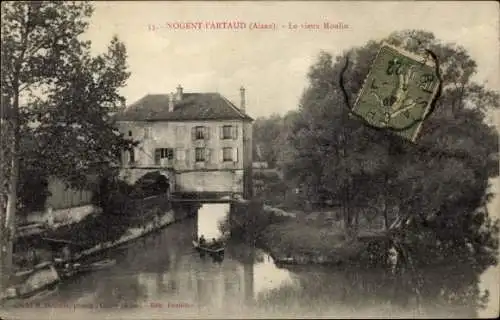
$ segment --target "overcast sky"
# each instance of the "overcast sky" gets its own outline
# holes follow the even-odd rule
[[[437,37],[447,42],[454,42],[464,46],[478,63],[478,81],[486,81],[490,88],[499,88],[499,32],[498,5],[494,2],[347,2],[163,2],[137,1],[133,2],[95,2],[96,9],[87,37],[92,40],[95,52],[104,50],[113,34],[117,34],[127,46],[131,76],[123,92],[130,104],[148,93],[166,93],[174,91],[177,85],[181,84],[186,92],[219,92],[234,102],[239,103],[239,87],[243,85],[247,90],[247,111],[252,117],[265,116],[275,112],[282,113],[297,107],[299,97],[306,84],[306,73],[321,49],[336,54],[353,46],[362,45],[371,39],[381,39],[396,30],[409,29],[423,29],[434,32]],[[149,25],[162,26],[169,22],[199,22],[211,21],[224,22],[235,21],[247,23],[247,28],[243,30],[169,30],[165,27],[152,32]],[[289,30],[287,26],[289,22],[296,24],[344,23],[349,28],[341,30]],[[249,25],[252,21],[267,24],[275,23],[279,28],[275,30],[248,30]]]

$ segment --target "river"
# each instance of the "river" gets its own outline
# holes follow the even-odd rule
[[[407,290],[381,270],[354,270],[347,268],[308,267],[289,269],[277,267],[269,256],[260,250],[236,243],[229,243],[223,262],[218,263],[207,257],[203,258],[193,249],[191,242],[194,228],[208,239],[219,236],[217,221],[223,218],[227,210],[227,205],[213,204],[201,207],[197,220],[192,218],[174,224],[109,254],[117,259],[117,264],[111,268],[80,277],[63,284],[55,294],[31,305],[6,310],[6,318],[37,319],[148,319],[212,317],[210,318],[242,318],[297,317],[303,316],[336,318],[355,317],[447,317],[474,316],[476,311],[466,303],[439,303],[433,300],[421,303],[420,314],[417,302]],[[447,278],[447,284],[455,284],[467,282],[459,268],[434,270],[433,274],[428,276],[435,285],[421,295],[430,295],[437,290],[445,290],[441,279]]]

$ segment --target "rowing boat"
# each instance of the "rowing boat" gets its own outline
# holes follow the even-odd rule
[[[101,270],[115,265],[117,260],[111,259],[105,259],[91,263],[87,263],[83,264],[79,263],[67,263],[63,265],[60,263],[58,267],[60,273],[63,278],[67,278],[75,276],[80,274],[85,273]]]
[[[196,250],[206,252],[212,254],[223,254],[225,250],[225,248],[223,244],[217,247],[209,245],[200,245],[198,241],[192,240],[193,246]]]

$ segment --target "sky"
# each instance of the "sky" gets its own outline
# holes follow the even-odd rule
[[[498,5],[494,2],[369,2],[356,1],[290,2],[253,1],[243,2],[191,2],[134,1],[130,2],[96,2],[90,28],[86,36],[91,39],[96,53],[104,51],[114,33],[126,44],[131,77],[123,91],[129,105],[149,93],[172,93],[180,83],[185,92],[219,92],[238,105],[240,86],[246,87],[247,112],[251,117],[267,116],[273,113],[282,113],[297,108],[299,98],[307,83],[307,73],[321,49],[336,55],[353,46],[360,46],[372,39],[382,39],[395,30],[410,29],[422,29],[434,32],[436,37],[446,42],[454,42],[466,48],[479,65],[476,79],[491,88],[500,88],[499,47],[499,24]],[[245,29],[207,29],[205,22],[234,22],[245,23]],[[322,27],[325,22],[336,24],[342,23],[343,29],[301,29],[301,24],[318,24]],[[204,29],[184,29],[166,28],[167,23],[176,24],[203,22]],[[276,29],[250,29],[251,23],[276,24]],[[289,23],[298,25],[298,29],[289,29]]]

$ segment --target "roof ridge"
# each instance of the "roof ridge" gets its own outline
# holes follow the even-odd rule
[[[163,119],[163,121],[196,119],[200,120],[231,119],[253,120],[247,114],[238,108],[227,98],[218,92],[195,92],[193,93],[185,93],[186,98],[176,102],[173,112],[167,110],[165,106],[169,98],[170,94],[154,93],[148,93],[116,114],[115,115],[116,119],[120,119],[123,121],[151,121]],[[182,107],[178,108],[180,104]]]
[[[248,117],[247,115],[238,108],[228,99],[221,94],[217,92],[218,95],[229,104],[230,108],[231,107],[240,114],[240,116],[244,117],[244,118]]]

